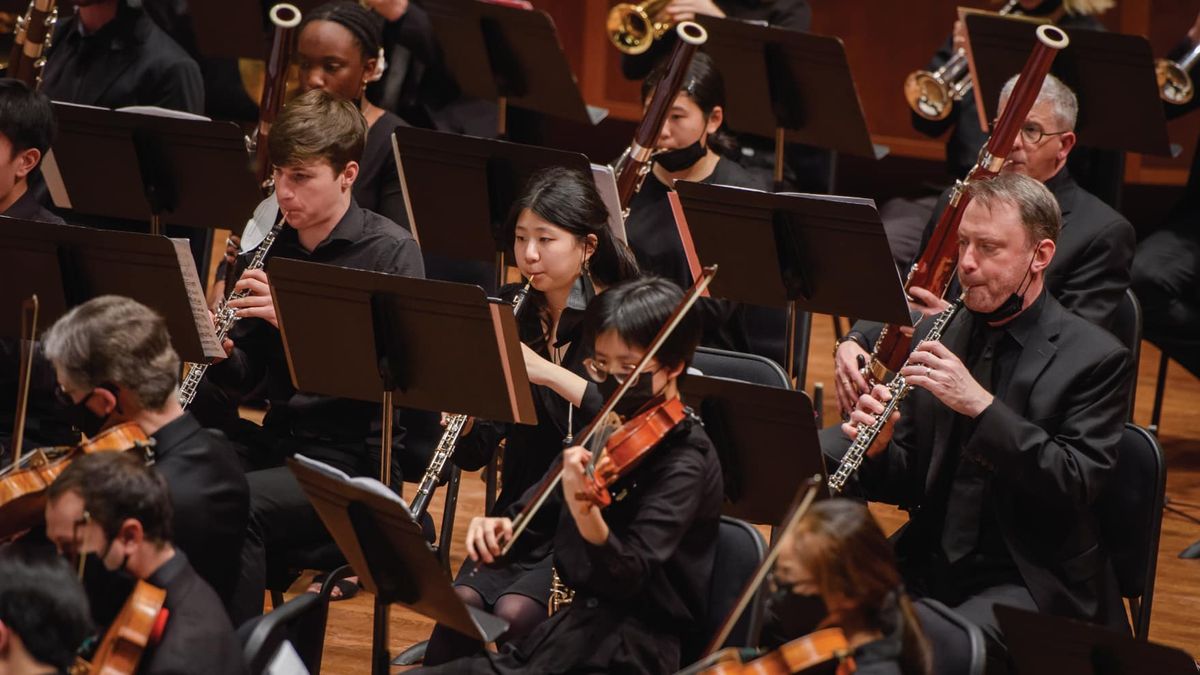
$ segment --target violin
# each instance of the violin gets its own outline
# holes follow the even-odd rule
[[[722,650],[716,654],[716,662],[707,668],[700,671],[700,675],[784,675],[802,672],[837,660],[836,675],[852,675],[856,669],[847,640],[841,628],[826,628],[786,643],[774,651],[748,662],[742,662],[739,649]]]
[[[164,607],[166,591],[140,579],[120,612],[106,632],[90,663],[78,661],[71,671],[73,675],[135,675],[143,652],[150,646],[160,641],[169,613]]]
[[[74,446],[63,446],[35,449],[18,458],[11,467],[0,473],[0,542],[35,526],[42,520],[45,506],[45,491],[77,456],[99,452],[140,450],[148,454],[154,443],[135,422],[127,422],[108,429]]]
[[[608,487],[639,464],[650,451],[688,415],[681,399],[675,398],[655,405],[628,420],[609,436],[603,447],[603,453],[589,472],[583,496],[600,508],[608,506],[612,500]]]

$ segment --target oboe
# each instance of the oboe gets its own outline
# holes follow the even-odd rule
[[[912,388],[898,371],[887,386],[891,396],[884,406],[884,410],[878,414],[874,423],[870,425],[860,424],[854,441],[843,458],[841,463],[828,482],[831,489],[840,492],[848,479],[860,466],[868,450],[887,424],[889,419]],[[923,341],[940,341],[943,332],[962,304],[963,300],[961,296],[939,315]]]
[[[229,306],[230,301],[246,297],[250,293],[246,288],[234,292],[222,301],[214,315],[217,342],[223,342],[233,325],[238,319],[235,309]],[[178,397],[181,406],[186,408],[194,398],[201,380],[210,364],[188,363],[186,374],[180,387]],[[255,251],[254,255],[242,274],[248,271],[260,269],[264,266],[266,256],[274,241],[283,228],[287,214],[282,214]]]
[[[432,455],[431,460],[419,484],[414,498],[411,504],[411,510],[414,518],[420,519],[428,508],[433,492],[438,483],[445,464],[452,455],[469,418],[468,415],[456,414],[448,417],[446,427]],[[528,281],[517,293],[512,301],[513,315],[517,316],[530,288]]]

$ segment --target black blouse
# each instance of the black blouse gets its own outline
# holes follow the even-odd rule
[[[411,231],[398,173],[392,141],[393,132],[397,127],[409,125],[394,113],[386,112],[369,128],[365,141],[358,177],[353,186],[353,196],[361,207],[379,214]]]

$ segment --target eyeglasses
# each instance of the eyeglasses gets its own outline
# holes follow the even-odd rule
[[[628,380],[637,366],[627,366],[620,372],[612,372],[606,364],[590,357],[584,359],[583,363],[587,372],[589,377],[596,383],[604,383],[610,375],[618,384],[623,384]],[[656,368],[652,370],[645,370],[630,382],[631,386],[636,385],[641,376],[652,376],[658,369]]]
[[[1046,137],[1057,136],[1070,132],[1066,130],[1055,132],[1046,132],[1040,125],[1033,123],[1027,123],[1021,127],[1020,132],[1022,138],[1025,143],[1032,145],[1040,144]]]

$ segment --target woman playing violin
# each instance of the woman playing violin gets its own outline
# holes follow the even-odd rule
[[[608,287],[638,275],[632,253],[610,233],[607,212],[590,176],[562,168],[550,168],[532,175],[502,234],[523,277],[529,280],[530,290],[517,316],[539,422],[536,426],[508,425],[477,420],[460,442],[452,460],[466,471],[486,466],[502,439],[505,444],[502,488],[493,513],[502,513],[528,488],[537,482],[561,452],[564,439],[579,431],[588,422],[598,405],[589,404],[580,410],[586,388],[582,363],[585,351],[579,336],[583,311],[591,299]],[[516,639],[546,618],[552,576],[549,541],[543,547],[528,550],[521,560],[502,568],[483,568],[471,575],[466,568],[455,581],[457,593],[469,604],[489,610],[510,623],[507,639]],[[424,661],[432,665],[475,652],[478,645],[441,626],[434,629]],[[515,284],[502,289],[501,296],[510,301],[521,286]]]
[[[602,511],[587,496],[589,450],[574,445],[563,452],[562,490],[556,490],[502,564],[525,549],[553,541],[555,569],[575,594],[573,602],[520,640],[510,642],[501,652],[478,655],[430,669],[434,672],[506,673],[511,672],[674,672],[679,666],[681,645],[696,638],[692,631],[703,623],[724,489],[717,454],[697,418],[687,415],[646,452],[637,466],[608,486],[613,503]],[[591,352],[586,369],[601,394],[611,391],[629,376],[684,294],[666,279],[646,278],[613,287],[592,301],[584,317],[584,334]],[[627,416],[679,398],[678,380],[691,359],[701,331],[695,312],[686,315],[624,397],[617,413]],[[500,517],[473,518],[465,542],[470,558],[484,565],[495,562],[512,530],[512,517],[536,491],[534,487]]]
[[[815,503],[794,528],[784,535],[774,573],[778,594],[763,635],[768,647],[775,647],[810,631],[790,625],[785,616],[814,613],[791,611],[805,605],[824,617],[817,628],[839,627],[843,630],[859,675],[924,675],[930,671],[928,647],[908,596],[904,592],[892,548],[865,505],[850,500],[836,499]]]

